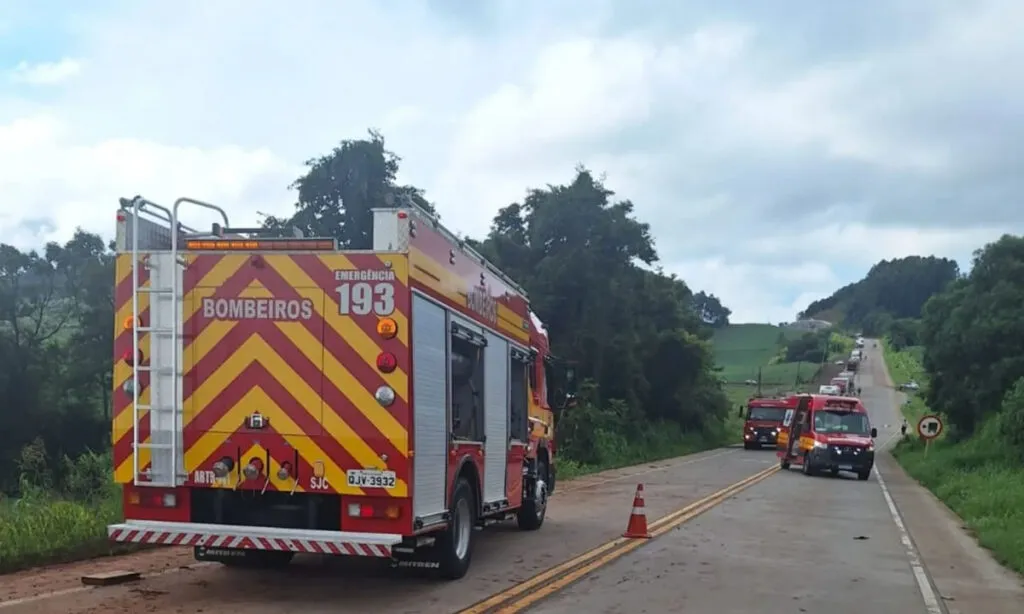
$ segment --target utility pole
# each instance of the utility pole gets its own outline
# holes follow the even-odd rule
[[[762,367],[759,365],[757,375],[757,385],[756,394],[759,399],[762,395]]]

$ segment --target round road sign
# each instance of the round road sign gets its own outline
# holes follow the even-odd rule
[[[917,425],[917,430],[920,436],[925,439],[933,439],[938,437],[943,431],[943,424],[940,418],[935,415],[926,415],[921,418]]]

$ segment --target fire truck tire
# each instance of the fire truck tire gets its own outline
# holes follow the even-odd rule
[[[555,489],[556,477],[556,468],[554,464],[548,464],[547,492],[549,496],[553,494]]]
[[[868,480],[871,474],[871,469],[866,469],[868,470],[861,471],[857,473],[858,480],[864,481]]]
[[[546,509],[548,497],[547,485],[544,485],[536,491],[534,497],[524,500],[522,505],[517,512],[517,521],[518,527],[522,530],[532,531],[539,529],[542,525],[546,516]],[[542,460],[538,466],[537,476],[548,476],[548,465]]]
[[[812,467],[810,462],[809,455],[805,454],[803,458],[802,471],[804,475],[809,476],[813,476],[817,474],[816,470]]]
[[[791,463],[787,460],[781,460],[780,463],[780,467],[782,470],[786,470],[790,469]]]
[[[468,571],[473,551],[476,516],[476,498],[473,488],[468,479],[459,477],[453,493],[449,514],[451,519],[449,527],[440,537],[437,542],[437,550],[440,573],[445,579],[454,580],[462,578]]]

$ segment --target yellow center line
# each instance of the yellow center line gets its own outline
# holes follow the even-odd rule
[[[550,596],[583,577],[647,543],[645,539],[633,539],[620,537],[584,553],[459,612],[456,614],[484,614],[488,612],[507,614],[519,612],[536,602]],[[780,469],[775,465],[700,499],[651,523],[648,528],[654,538],[659,536],[703,513],[750,486],[765,479]]]

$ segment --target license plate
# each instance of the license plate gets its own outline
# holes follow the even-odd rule
[[[853,469],[853,465],[842,464],[837,467],[841,470],[852,471]]]
[[[391,489],[395,487],[396,483],[396,474],[392,471],[364,470],[350,470],[346,472],[348,486],[362,488],[374,488]]]
[[[770,439],[766,436],[761,436],[760,439],[761,442],[766,442]]]

